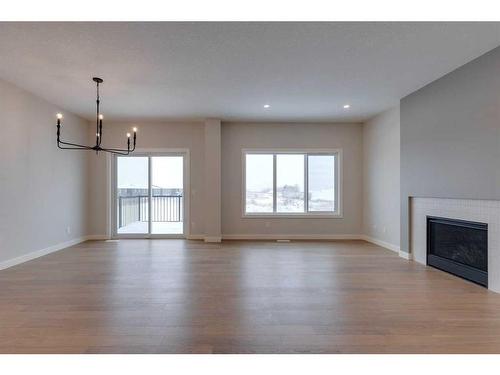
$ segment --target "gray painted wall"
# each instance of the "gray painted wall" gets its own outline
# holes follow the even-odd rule
[[[56,145],[56,113],[60,111],[64,113],[62,133],[69,140],[85,142],[87,135],[87,121],[71,114],[7,82],[0,80],[0,122],[1,126],[0,147],[0,263],[79,238],[86,236],[87,184],[87,153],[59,150]]]
[[[406,97],[401,100],[401,250],[409,252],[409,238],[408,201],[411,196],[426,197],[484,199],[500,199],[500,48],[495,49]]]

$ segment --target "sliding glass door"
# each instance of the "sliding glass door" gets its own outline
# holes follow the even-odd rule
[[[115,160],[115,232],[116,237],[178,237],[184,235],[185,197],[184,191],[185,167],[185,156],[180,154],[170,155],[117,156]]]
[[[155,156],[150,158],[151,166],[151,234],[183,234],[184,189],[183,184],[183,156]]]

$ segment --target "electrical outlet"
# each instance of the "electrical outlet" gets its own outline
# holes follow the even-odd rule
[[[66,232],[68,235],[71,234],[71,227],[69,226],[66,227]]]

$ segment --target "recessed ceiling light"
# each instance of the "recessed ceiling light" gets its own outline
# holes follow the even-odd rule
[[[348,104],[346,104],[342,107],[345,109],[349,109],[350,107],[350,105]]]
[[[270,105],[268,104],[264,104],[264,106],[262,106],[266,109],[270,108]]]

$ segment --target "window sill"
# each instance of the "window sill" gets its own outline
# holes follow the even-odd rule
[[[264,218],[275,219],[342,219],[343,215],[339,213],[331,213],[333,214],[325,213],[299,213],[295,214],[291,213],[285,213],[281,214],[277,213],[256,213],[254,214],[244,213],[241,218],[248,219],[260,219]]]

